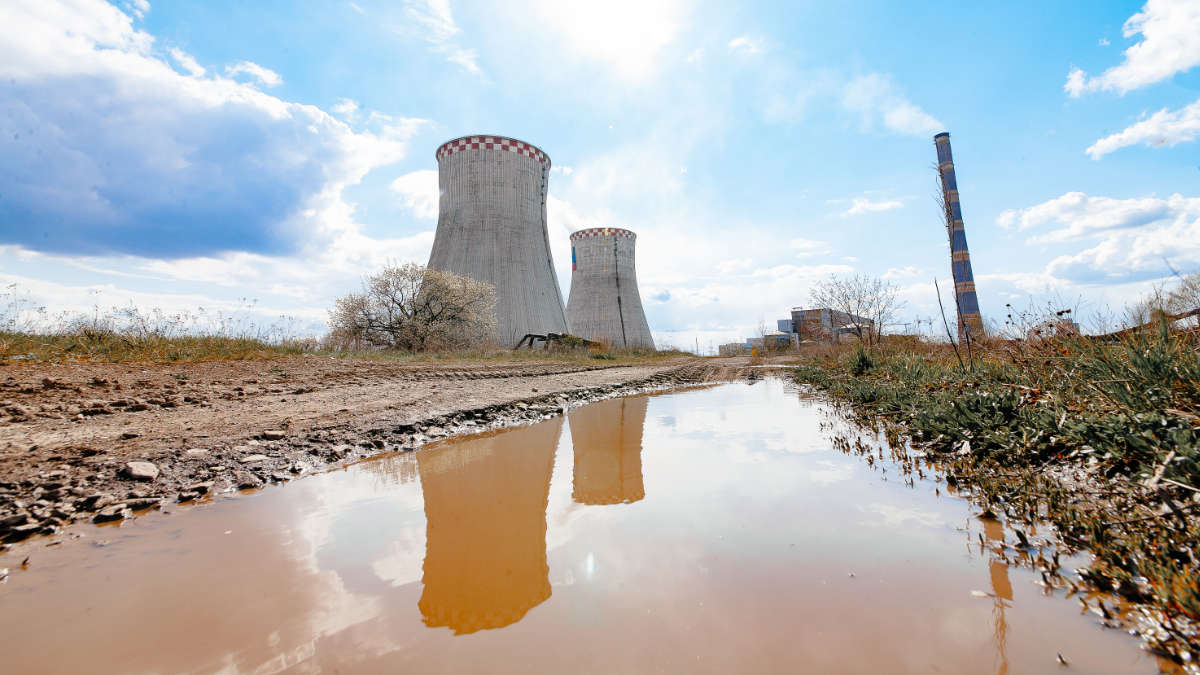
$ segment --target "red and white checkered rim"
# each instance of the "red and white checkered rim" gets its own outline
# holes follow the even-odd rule
[[[483,150],[503,150],[527,156],[536,159],[549,168],[551,164],[550,158],[541,150],[535,146],[515,139],[499,136],[465,136],[444,143],[436,151],[436,158],[440,160],[457,152],[470,149]]]
[[[608,236],[636,238],[636,234],[629,230],[621,228],[590,228],[577,231],[570,235],[570,240],[575,240],[590,237]]]

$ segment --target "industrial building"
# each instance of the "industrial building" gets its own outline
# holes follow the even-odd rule
[[[567,321],[548,240],[546,205],[551,159],[539,148],[521,141],[499,136],[467,136],[448,141],[437,149],[440,195],[438,224],[428,266],[493,284],[496,292],[496,342],[501,345],[515,346],[525,334],[567,333]]]
[[[641,460],[643,432],[648,403],[647,397],[609,399],[573,409],[568,415],[574,456],[572,497],[576,503],[588,505],[626,504],[639,501],[645,497]]]
[[[817,308],[811,309],[793,308],[791,312],[792,316],[791,320],[780,320],[781,325],[784,321],[789,322],[797,344],[804,341],[838,342],[848,338],[857,338],[860,334],[867,335],[875,331],[875,322],[871,319],[828,308]]]
[[[635,262],[636,233],[620,228],[589,228],[570,234],[572,257],[572,277],[567,310],[568,324],[571,334],[617,348],[654,349],[654,343],[643,308],[638,287]]]
[[[938,162],[939,181],[942,189],[945,223],[950,246],[959,339],[963,340],[969,334],[973,337],[983,337],[983,328],[967,243],[959,198],[958,188],[948,132],[943,132],[934,136]]]

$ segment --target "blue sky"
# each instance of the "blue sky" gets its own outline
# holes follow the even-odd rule
[[[949,277],[948,247],[935,202],[933,133],[950,131],[984,319],[1003,322],[1004,307],[1062,297],[1088,314],[1120,307],[1172,272],[1200,270],[1200,1],[1037,3],[923,3],[915,8],[889,2],[694,3],[685,0],[469,2],[185,2],[17,0],[0,5],[0,278],[56,312],[131,303],[143,308],[233,310],[252,298],[261,317],[291,316],[302,331],[320,332],[332,298],[356,288],[361,275],[391,261],[426,261],[436,221],[436,146],[471,132],[503,134],[535,143],[552,157],[549,228],[564,295],[569,287],[569,231],[616,225],[638,232],[638,271],[650,324],[660,342],[704,346],[748,335],[806,301],[812,283],[834,272],[885,276],[903,289],[904,321],[936,314],[932,280]]]

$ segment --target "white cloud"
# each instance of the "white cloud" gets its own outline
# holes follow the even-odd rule
[[[1139,144],[1143,144],[1149,147],[1170,147],[1180,143],[1194,141],[1200,134],[1200,98],[1198,100],[1176,111],[1161,110],[1119,132],[1098,140],[1086,149],[1087,154],[1097,160],[1104,156],[1121,148]]]
[[[641,0],[609,0],[605,2],[564,2],[560,0],[536,0],[534,11],[553,33],[559,37],[565,52],[589,60],[610,64],[618,76],[633,81],[650,79],[657,69],[657,60],[661,51],[676,38],[686,19],[686,8],[683,0],[658,0],[652,3]]]
[[[1108,46],[1112,43],[1106,38],[1101,38],[1098,42],[1099,47],[1100,46]]]
[[[482,71],[477,62],[477,54],[475,50],[461,47],[457,39],[461,31],[454,18],[449,0],[404,0],[404,13],[410,24],[396,33],[414,35],[430,44],[433,50],[446,56],[447,60],[461,67],[464,71],[476,75],[481,75]]]
[[[138,19],[144,18],[145,14],[149,12],[150,8],[150,3],[146,0],[130,0],[130,2],[126,4]]]
[[[863,127],[870,128],[880,124],[894,132],[908,135],[925,136],[938,132],[943,128],[941,122],[907,99],[886,74],[874,73],[854,78],[843,87],[842,104],[848,110],[859,114]]]
[[[356,117],[359,105],[356,101],[348,98],[340,98],[331,108],[332,112],[342,118],[351,121]]]
[[[1177,193],[1166,199],[1152,197],[1128,199],[1089,196],[1079,192],[1073,192],[1032,207],[1004,212],[999,220],[1002,226],[1024,230],[1052,223],[1059,225],[1058,229],[1031,237],[1030,243],[1054,243],[1093,241],[1094,245],[1077,253],[1057,257],[1047,266],[1047,272],[1054,277],[1082,283],[1122,283],[1162,277],[1170,274],[1169,265],[1186,270],[1200,269],[1200,198],[1185,198]]]
[[[227,75],[234,77],[240,74],[246,74],[253,78],[263,85],[269,87],[274,87],[280,85],[283,81],[281,77],[275,72],[258,64],[248,61],[242,61],[231,66],[227,66],[225,70]]]
[[[438,170],[418,170],[399,177],[390,184],[390,189],[400,195],[406,207],[412,211],[417,218],[425,220],[437,220],[440,196]]]
[[[171,48],[169,52],[172,58],[177,64],[191,75],[199,77],[206,74],[206,69],[201,66],[192,56],[177,48]]]
[[[922,270],[914,266],[906,266],[902,268],[889,268],[882,278],[887,279],[905,279],[920,276],[925,273]]]
[[[873,201],[864,197],[861,197],[852,199],[852,205],[842,215],[847,216],[886,211],[898,209],[903,207],[903,202],[899,200],[885,200]]]
[[[1177,194],[1166,200],[1153,197],[1128,199],[1118,199],[1100,196],[1092,197],[1080,192],[1071,192],[1032,207],[1006,210],[996,220],[1001,227],[1025,230],[1050,223],[1059,223],[1065,227],[1032,238],[1031,243],[1058,243],[1078,240],[1111,230],[1139,227],[1162,219],[1175,211],[1200,208],[1200,199],[1186,199]]]
[[[1078,97],[1087,92],[1104,91],[1115,91],[1121,94],[1162,81],[1200,64],[1200,4],[1193,0],[1148,0],[1141,11],[1130,17],[1123,26],[1123,36],[1129,38],[1141,34],[1142,40],[1125,50],[1123,63],[1106,70],[1098,76],[1089,78],[1082,70],[1073,67],[1063,88],[1072,97]]]
[[[356,12],[361,15],[365,15],[366,13],[364,9],[356,3],[352,2],[348,2],[347,4],[350,8]]]
[[[372,114],[359,132],[316,107],[287,101],[224,77],[181,74],[152,52],[153,37],[132,27],[132,18],[100,0],[68,3],[0,4],[0,79],[0,108],[23,134],[0,133],[0,175],[23,175],[21,186],[10,186],[0,204],[0,221],[7,223],[0,241],[46,252],[101,256],[134,255],[150,258],[189,258],[242,250],[270,256],[328,244],[334,238],[359,236],[351,207],[341,194],[370,171],[405,157],[407,141],[426,121]],[[178,49],[170,57],[181,65],[191,58]]]
[[[790,240],[789,244],[790,248],[794,250],[799,257],[807,257],[817,255],[826,255],[830,253],[831,249],[828,242],[808,239],[800,237],[797,237]]]
[[[483,73],[477,62],[477,52],[473,49],[466,49],[456,48],[449,51],[447,57],[449,61],[458,65],[469,73],[477,75]]]
[[[763,52],[762,40],[745,36],[740,36],[733,39],[728,43],[728,47],[731,52],[742,55],[755,55]]]

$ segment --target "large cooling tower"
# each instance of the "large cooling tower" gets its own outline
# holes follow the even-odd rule
[[[552,596],[546,552],[546,513],[555,452],[562,429],[562,416],[538,424],[423,449],[416,453],[426,515],[426,545],[422,581],[424,585],[418,604],[426,626],[451,628],[457,635],[503,627],[519,621],[528,611]]]
[[[653,339],[641,303],[635,268],[635,254],[636,234],[629,230],[617,228],[592,228],[575,232],[570,236],[572,247],[572,280],[567,310],[568,323],[572,334],[616,347],[654,349]]]
[[[983,328],[966,238],[948,132],[943,132],[933,136],[938,159],[938,168],[943,194],[946,226],[950,244],[952,268],[955,290],[959,339],[963,339],[969,331],[972,338],[983,337]]]
[[[438,225],[428,266],[494,284],[497,297],[497,343],[515,346],[525,334],[566,333],[568,327],[548,241],[546,207],[550,159],[542,150],[521,141],[497,136],[468,136],[449,141],[438,148],[440,201]]]

